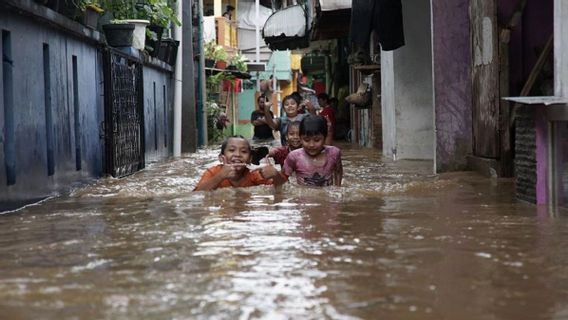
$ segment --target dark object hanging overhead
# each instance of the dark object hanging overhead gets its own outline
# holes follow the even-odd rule
[[[344,38],[349,35],[349,29],[351,14],[351,0],[319,0],[315,2],[315,9],[313,13],[314,17],[310,33],[311,40],[327,40],[331,39]]]
[[[387,51],[394,50],[405,45],[403,25],[402,6],[401,0],[353,0],[351,11],[350,36],[352,43],[363,48],[367,48],[369,44],[369,39],[371,31],[375,31],[382,50]]]
[[[308,19],[306,11],[302,5],[295,5],[275,12],[266,21],[262,31],[262,35],[269,48],[272,50],[289,50],[301,48],[305,48],[309,46],[309,40]]]

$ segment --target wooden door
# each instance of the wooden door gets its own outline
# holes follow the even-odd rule
[[[471,28],[472,34],[472,51],[473,111],[474,156],[498,159],[500,142],[499,131],[499,66],[497,32],[497,5],[496,0],[471,0],[470,5]]]

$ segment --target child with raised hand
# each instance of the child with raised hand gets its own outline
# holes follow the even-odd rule
[[[275,167],[271,165],[267,165],[262,167],[257,170],[248,170],[247,165],[251,163],[252,155],[252,149],[247,139],[239,135],[229,137],[222,143],[221,150],[219,157],[220,165],[207,169],[194,189],[194,191],[214,190],[214,189],[228,187],[247,187],[259,185],[282,185],[287,179],[285,176],[281,175]]]
[[[315,115],[308,115],[302,119],[299,129],[300,138],[302,143],[302,148],[290,152],[285,160],[283,168],[283,173],[288,176],[295,174],[298,185],[317,186],[341,186],[342,181],[343,171],[340,148],[329,146],[324,144],[328,131],[327,121],[323,117]]]
[[[268,107],[265,108],[265,118],[266,122],[272,129],[280,132],[282,146],[285,146],[287,142],[286,138],[288,126],[290,122],[296,121],[300,122],[305,115],[299,113],[300,110],[299,103],[293,95],[288,95],[283,99],[283,103],[285,115],[272,119],[270,116],[270,108]]]
[[[273,158],[276,164],[283,166],[286,158],[291,151],[301,148],[302,144],[300,138],[299,130],[300,122],[298,121],[294,121],[289,123],[286,136],[287,144],[288,145],[275,147],[269,150],[268,157]]]

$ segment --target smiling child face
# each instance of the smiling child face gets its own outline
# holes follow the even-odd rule
[[[284,101],[284,109],[286,113],[287,117],[294,117],[298,114],[299,108],[299,107],[295,99],[291,98],[290,98]]]
[[[299,131],[299,126],[289,125],[286,137],[287,143],[292,150],[300,148],[302,146],[302,142],[300,138]]]
[[[225,149],[219,160],[224,164],[246,164],[250,163],[251,159],[251,151],[249,143],[246,139],[234,137],[228,139]]]

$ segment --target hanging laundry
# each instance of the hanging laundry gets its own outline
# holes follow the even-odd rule
[[[404,37],[402,10],[402,5],[401,0],[352,0],[350,35],[351,42],[357,46],[364,48],[368,47],[371,31],[375,31],[382,50],[387,51],[395,50],[405,44]]]

